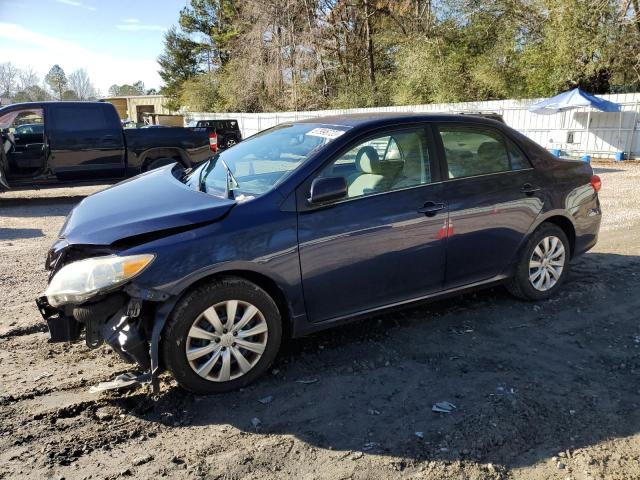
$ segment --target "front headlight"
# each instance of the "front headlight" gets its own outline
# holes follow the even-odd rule
[[[115,255],[93,258],[77,261],[64,266],[54,276],[45,292],[49,304],[55,307],[70,303],[81,303],[95,295],[112,289],[124,283],[142,272],[154,259],[154,254],[141,254],[123,257]]]

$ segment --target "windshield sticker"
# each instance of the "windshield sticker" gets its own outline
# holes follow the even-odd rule
[[[334,139],[340,136],[345,133],[344,131],[335,129],[327,128],[315,128],[311,130],[305,135],[312,136],[321,137],[325,138]]]

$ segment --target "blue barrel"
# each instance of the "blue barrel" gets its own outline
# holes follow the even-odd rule
[[[625,153],[623,152],[616,152],[615,157],[615,161],[623,161],[625,158]]]
[[[556,157],[560,157],[561,153],[561,150],[559,149],[552,149],[551,152],[552,155]]]
[[[584,155],[581,157],[582,161],[583,161],[587,163],[590,163],[591,158],[590,155]]]

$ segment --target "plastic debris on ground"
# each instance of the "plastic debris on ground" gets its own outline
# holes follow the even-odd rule
[[[433,412],[444,413],[451,413],[454,409],[458,408],[455,405],[447,401],[442,401],[437,403],[436,403],[432,406],[432,410]]]
[[[97,393],[110,390],[115,390],[137,386],[150,383],[151,381],[151,374],[147,373],[137,374],[132,372],[128,372],[117,376],[114,380],[99,383],[89,388],[89,393]]]
[[[251,419],[251,423],[254,429],[258,430],[260,427],[262,423],[260,419],[256,417],[255,417]]]
[[[308,378],[306,379],[302,379],[296,380],[296,383],[304,384],[306,385],[315,383],[319,381],[318,378]]]

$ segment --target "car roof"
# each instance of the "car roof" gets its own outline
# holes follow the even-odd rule
[[[64,105],[68,106],[87,105],[96,105],[94,104],[103,105],[112,105],[107,102],[93,101],[42,101],[38,102],[26,102],[14,103],[2,106],[1,110],[11,110],[17,108],[41,108],[48,105]]]
[[[367,127],[382,126],[400,123],[425,122],[429,121],[434,122],[449,122],[453,121],[461,123],[482,123],[493,126],[497,125],[504,125],[497,121],[486,117],[456,114],[436,113],[390,112],[366,112],[364,113],[344,114],[310,118],[295,121],[291,123],[307,123],[351,127]]]

